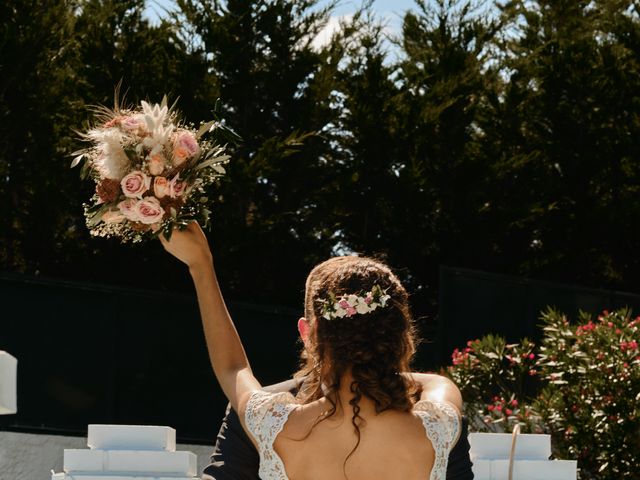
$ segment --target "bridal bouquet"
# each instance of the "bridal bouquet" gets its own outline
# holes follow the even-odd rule
[[[143,101],[137,109],[115,109],[99,108],[97,115],[98,124],[80,135],[92,146],[74,153],[73,167],[84,161],[82,177],[92,177],[96,185],[95,193],[88,204],[84,204],[86,223],[92,235],[106,237],[117,237],[124,241],[138,242],[163,233],[168,239],[174,226],[183,227],[195,220],[204,225],[208,223],[210,212],[208,208],[207,188],[225,173],[224,165],[230,157],[224,154],[225,148],[210,140],[202,140],[205,134],[225,127],[214,121],[203,124],[198,130],[180,121],[177,112],[168,107],[166,97],[161,104],[151,104]]]

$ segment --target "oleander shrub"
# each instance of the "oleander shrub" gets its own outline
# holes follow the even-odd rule
[[[541,314],[543,336],[538,347],[526,339],[516,344],[508,344],[500,337],[492,335],[468,342],[466,347],[453,351],[452,364],[446,372],[460,387],[465,403],[465,414],[469,417],[472,428],[478,431],[511,431],[515,424],[520,424],[523,432],[542,432],[551,434],[554,457],[578,460],[580,480],[606,480],[637,479],[640,475],[640,317],[633,318],[630,311],[626,309],[603,313],[596,318],[585,312],[579,314],[577,321],[572,322],[561,312],[550,309]]]
[[[455,349],[452,356],[453,365],[449,367],[447,373],[460,389],[465,401],[464,412],[469,420],[471,428],[476,431],[493,432],[511,432],[515,424],[520,424],[522,432],[541,432],[540,416],[533,409],[534,392],[538,391],[538,382],[535,362],[534,343],[526,339],[517,344],[507,344],[503,337],[488,335],[480,339],[469,341],[464,349]]]

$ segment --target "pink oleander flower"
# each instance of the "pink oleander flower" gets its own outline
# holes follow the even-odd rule
[[[142,171],[137,170],[130,173],[123,178],[121,182],[121,187],[125,196],[131,198],[142,198],[142,196],[149,188],[152,180]]]

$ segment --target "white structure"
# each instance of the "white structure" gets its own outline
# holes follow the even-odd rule
[[[535,434],[518,434],[516,439],[513,468],[513,478],[519,480],[577,480],[577,462],[565,460],[549,460],[551,453],[551,440],[549,435]],[[475,480],[508,480],[509,474],[510,453],[512,444],[512,434],[486,433],[469,433],[469,439]]]
[[[6,352],[0,350],[0,414],[15,414],[17,411],[17,395],[16,391],[17,383],[17,359]]]
[[[176,451],[176,438],[174,429],[162,426],[89,425],[87,443],[90,449],[64,449],[63,473],[52,473],[51,480],[162,480],[166,479],[179,480],[191,480],[197,477],[198,470],[196,454],[186,451]]]

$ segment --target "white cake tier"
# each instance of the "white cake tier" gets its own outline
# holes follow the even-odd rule
[[[514,460],[513,478],[519,480],[577,480],[577,462],[566,460]],[[473,471],[475,480],[508,480],[509,460],[473,460]]]
[[[92,424],[88,426],[88,446],[93,449],[114,450],[140,450],[163,451],[174,452],[176,448],[176,431],[172,428],[164,426],[122,425],[112,425]]]
[[[477,459],[489,459],[493,460],[508,459],[510,453],[512,441],[512,435],[509,433],[470,433],[468,437],[470,445],[470,453],[472,460]],[[519,434],[516,443],[515,458],[526,460],[547,460],[551,454],[551,440],[549,435],[539,434]]]
[[[193,480],[199,477],[179,477],[173,476],[169,477],[163,476],[127,476],[115,475],[83,474],[79,475],[62,473],[53,473],[51,479],[52,480]]]
[[[71,474],[98,475],[107,473],[113,475],[118,474],[156,476],[173,476],[192,477],[196,475],[197,469],[197,458],[195,454],[187,451],[170,452],[162,451],[107,450],[90,450],[64,449],[64,472]]]
[[[0,414],[15,414],[17,411],[17,395],[16,391],[17,381],[17,359],[6,352],[0,350]]]

